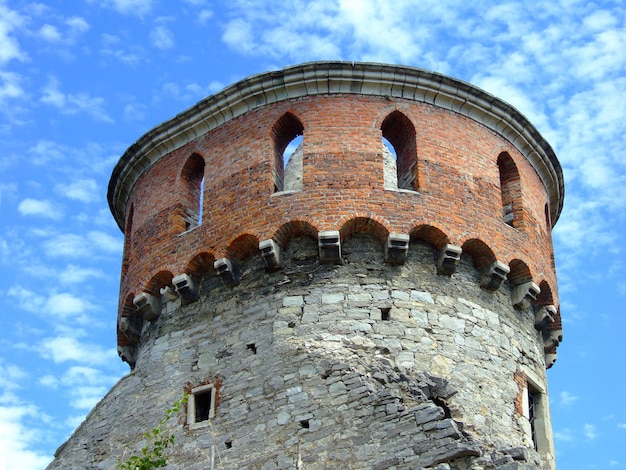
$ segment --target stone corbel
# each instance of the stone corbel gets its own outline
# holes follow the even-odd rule
[[[161,312],[161,303],[160,298],[146,292],[142,292],[133,299],[133,304],[137,307],[137,311],[140,313],[144,320],[152,321],[158,318]]]
[[[259,242],[259,250],[268,270],[275,271],[281,269],[282,265],[282,252],[280,247],[273,239],[270,239]]]
[[[120,330],[128,340],[132,343],[137,343],[141,335],[142,322],[140,317],[129,317],[125,316],[120,318],[119,327]]]
[[[118,346],[117,349],[118,355],[123,361],[128,363],[133,370],[136,363],[136,347],[133,345],[127,345],[125,346]]]
[[[446,244],[440,251],[437,263],[437,274],[450,275],[455,273],[461,258],[462,248],[452,244]]]
[[[542,331],[546,329],[550,324],[554,322],[554,317],[557,312],[555,305],[545,305],[537,308],[535,312],[535,322],[534,326],[538,331]]]
[[[160,289],[160,293],[162,298],[165,298],[166,301],[173,301],[177,299],[178,299],[179,295],[176,293],[175,289],[171,286],[166,286]]]
[[[511,295],[513,305],[516,309],[520,310],[524,310],[530,307],[532,302],[536,301],[537,296],[540,292],[540,287],[531,281],[524,283],[513,287]]]
[[[494,291],[498,290],[506,279],[510,271],[509,266],[499,261],[495,261],[484,269],[481,276],[480,285],[487,290]]]
[[[385,263],[400,265],[405,263],[408,255],[410,237],[408,234],[396,233],[389,233],[385,247]]]
[[[543,332],[544,351],[549,351],[555,349],[562,341],[563,337],[563,333],[562,329],[546,331]]]
[[[189,304],[199,299],[197,289],[195,283],[191,277],[184,273],[173,278],[172,283],[174,285],[175,291],[181,299],[183,304]]]
[[[552,368],[551,367],[553,366],[557,359],[557,353],[555,352],[545,353],[545,357],[546,369]]]
[[[221,258],[214,262],[214,267],[222,281],[227,287],[233,287],[240,282],[239,276],[239,272],[237,266],[232,263],[229,259],[225,258]]]
[[[318,242],[320,263],[335,264],[342,264],[341,250],[340,233],[336,231],[322,231],[318,233]]]

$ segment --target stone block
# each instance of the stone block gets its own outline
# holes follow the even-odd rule
[[[342,264],[341,244],[339,231],[335,230],[333,231],[320,231],[318,234],[318,243],[320,263],[335,264]]]
[[[495,261],[483,269],[480,280],[481,287],[493,291],[498,290],[506,279],[510,271],[509,266],[499,261]]]
[[[385,247],[385,263],[399,265],[404,264],[407,258],[409,246],[410,237],[408,234],[396,233],[390,233],[388,236]]]
[[[282,251],[279,245],[272,239],[267,239],[269,240],[264,240],[259,243],[259,250],[267,268],[270,271],[274,271],[278,270],[282,268]]]

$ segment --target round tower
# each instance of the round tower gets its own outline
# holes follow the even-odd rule
[[[545,370],[553,365],[562,335],[551,233],[563,204],[563,172],[551,147],[524,116],[503,101],[465,82],[417,68],[365,63],[315,62],[249,77],[206,99],[145,134],[123,154],[113,172],[108,193],[110,208],[125,237],[117,331],[118,352],[132,369],[95,408],[57,455],[50,468],[108,468],[142,445],[143,433],[153,428],[173,402],[189,392],[186,410],[169,423],[177,439],[169,451],[170,468],[340,469],[555,469]],[[301,143],[288,162],[283,161],[286,147],[300,136]]]

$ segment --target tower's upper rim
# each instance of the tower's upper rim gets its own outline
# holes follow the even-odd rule
[[[556,223],[563,207],[564,187],[562,168],[552,148],[525,116],[512,106],[479,88],[460,80],[437,73],[413,67],[373,63],[325,62],[306,63],[248,77],[203,100],[146,133],[127,149],[114,168],[108,187],[108,203],[119,227],[124,230],[125,208],[133,187],[142,174],[164,156],[223,124],[252,110],[281,101],[315,95],[350,94],[398,98],[427,103],[468,117],[484,125],[513,144],[534,167],[544,184],[549,195],[552,223]]]

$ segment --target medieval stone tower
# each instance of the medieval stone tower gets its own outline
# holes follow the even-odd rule
[[[496,97],[456,79],[414,68],[366,63],[316,62],[249,77],[204,100],[145,134],[123,154],[112,175],[108,196],[111,210],[125,237],[117,331],[118,351],[132,371],[116,384],[57,453],[51,469],[113,469],[118,459],[141,448],[143,436],[186,391],[191,394],[185,412],[168,422],[177,436],[167,464],[174,469],[555,469],[545,370],[555,362],[561,327],[551,233],[563,204],[563,176],[553,150],[523,115]],[[299,135],[302,143],[285,165],[283,155],[286,148]]]

